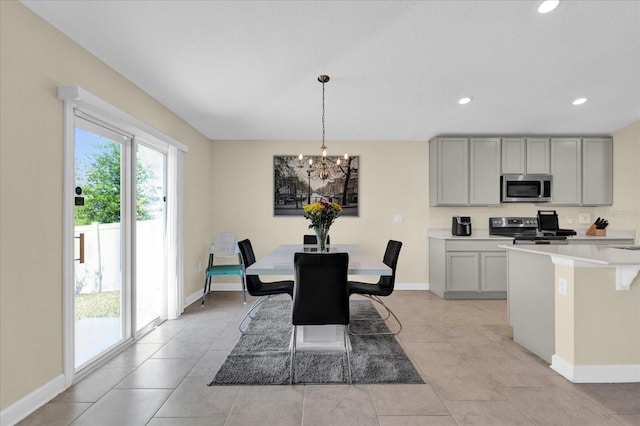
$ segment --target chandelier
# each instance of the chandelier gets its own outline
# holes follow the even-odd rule
[[[327,160],[327,147],[325,141],[325,85],[331,78],[327,75],[319,75],[318,80],[322,85],[322,135],[321,156],[319,162],[315,162],[311,156],[307,161],[307,173],[309,177],[313,176],[324,181],[333,177],[333,175],[341,173],[340,172],[341,159],[339,158],[334,162]],[[304,157],[301,153],[298,158],[299,160],[299,167],[301,168],[305,167]],[[346,152],[343,157],[345,162],[348,162],[349,158],[348,154]]]

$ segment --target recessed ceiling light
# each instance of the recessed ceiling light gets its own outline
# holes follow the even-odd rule
[[[580,105],[584,104],[587,100],[587,98],[579,98],[573,101],[573,105]]]
[[[464,97],[460,99],[459,99],[458,103],[462,105],[470,103],[472,99],[472,97]]]
[[[539,5],[538,10],[539,13],[544,14],[548,13],[554,10],[559,4],[559,0],[545,0]]]

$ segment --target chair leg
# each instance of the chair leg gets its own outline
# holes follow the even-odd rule
[[[239,331],[243,334],[245,334],[246,330],[245,328],[243,331],[242,326],[243,324],[246,320],[248,317],[254,318],[253,317],[249,315],[253,312],[252,311],[269,298],[261,295],[252,305],[245,315],[244,316],[238,325],[238,327]]]
[[[203,292],[203,295],[201,305],[202,307],[205,303],[205,300],[207,293],[208,295],[207,286],[209,286],[209,292],[210,290],[210,284],[211,278],[210,276],[206,276],[205,281]]]
[[[356,333],[352,332],[350,328],[350,323],[347,327],[347,331],[348,330],[350,334],[359,336],[370,335],[396,335],[400,333],[403,328],[402,324],[395,314],[379,297],[371,295],[362,295],[367,297],[381,305],[387,312],[387,318],[380,318],[380,320],[385,320],[392,316],[395,320],[399,326],[399,329],[393,333],[392,331],[379,333]],[[361,320],[360,318],[355,320]]]
[[[347,361],[348,379],[348,384],[352,385],[352,373],[350,359],[349,339],[348,334],[348,323],[344,328],[344,342],[346,354]]]
[[[246,275],[243,273],[241,277],[242,288],[243,294],[243,304],[247,305],[246,294]]]
[[[296,347],[297,333],[297,328],[295,325],[293,326],[292,339],[290,355],[290,383],[288,384],[292,385],[293,384],[294,376],[294,364]]]

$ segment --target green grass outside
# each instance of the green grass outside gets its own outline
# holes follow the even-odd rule
[[[105,292],[84,294],[76,294],[75,299],[75,319],[77,320],[85,318],[116,318],[120,317],[120,291],[109,291]]]

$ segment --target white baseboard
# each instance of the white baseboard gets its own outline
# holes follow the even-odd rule
[[[394,289],[397,290],[409,290],[414,291],[412,290],[428,291],[430,288],[428,283],[396,283]]]
[[[236,291],[241,292],[242,288],[241,283],[237,282],[233,283],[211,283],[211,292],[220,291]],[[185,307],[190,305],[193,303],[202,299],[203,291],[199,290],[185,297]]]
[[[0,426],[10,426],[15,424],[22,420],[65,390],[65,379],[64,375],[59,375],[48,383],[33,391],[13,404],[9,406],[0,412]]]
[[[640,364],[610,365],[574,365],[568,362],[556,355],[552,355],[552,361],[551,368],[569,380],[574,383],[621,383],[640,382]]]

